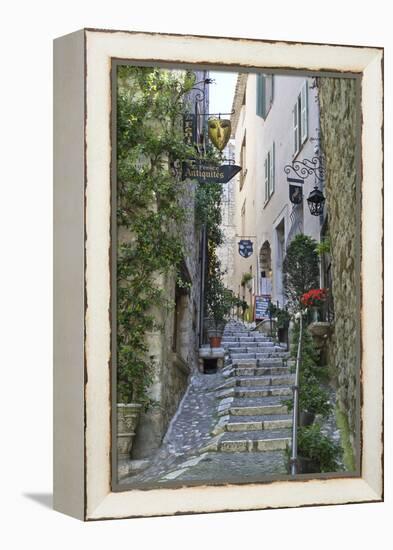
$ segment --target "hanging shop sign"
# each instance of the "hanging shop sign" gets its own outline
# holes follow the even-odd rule
[[[196,114],[188,113],[183,116],[183,123],[184,141],[187,145],[192,146],[196,143],[197,139],[197,131]]]
[[[295,185],[289,185],[289,198],[292,204],[299,204],[302,202],[303,198],[303,191],[302,187]]]
[[[203,160],[190,160],[182,163],[182,178],[185,179],[189,178],[191,179],[195,179],[200,183],[226,183],[232,179],[241,169],[241,167],[233,164],[227,164],[218,166],[214,163]]]
[[[211,141],[216,148],[220,151],[224,149],[228,142],[230,138],[231,132],[231,121],[228,119],[215,118],[211,118],[208,122],[208,134]]]
[[[239,247],[239,253],[243,258],[247,258],[251,256],[253,252],[253,244],[251,240],[247,239],[243,239],[238,242]]]

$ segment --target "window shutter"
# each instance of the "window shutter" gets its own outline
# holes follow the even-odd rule
[[[299,134],[298,129],[299,131],[298,124],[299,126],[298,115],[298,103],[296,102],[294,107],[293,110],[293,155],[295,156],[299,150],[299,142],[298,138]]]
[[[273,193],[275,189],[275,144],[274,141],[270,152],[270,186],[269,195],[270,197]]]
[[[267,202],[269,197],[269,178],[268,159],[269,158],[268,155],[265,159],[264,163],[265,181],[265,202]]]
[[[263,117],[264,115],[264,108],[263,103],[264,103],[263,99],[264,93],[264,79],[262,74],[257,74],[257,115]]]
[[[301,91],[301,102],[300,100],[301,108],[301,143],[303,144],[306,139],[307,139],[308,135],[308,85],[306,80]]]

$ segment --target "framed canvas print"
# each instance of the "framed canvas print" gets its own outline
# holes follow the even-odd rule
[[[55,258],[54,495],[55,509],[85,520],[381,501],[383,497],[383,254],[383,50],[378,48],[86,29],[54,40]]]

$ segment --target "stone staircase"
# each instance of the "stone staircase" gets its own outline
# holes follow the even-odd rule
[[[226,352],[226,360],[223,374],[226,380],[217,390],[219,420],[213,432],[217,437],[217,450],[222,452],[261,451],[275,451],[282,450],[290,443],[292,418],[283,402],[291,398],[294,378],[287,365],[288,353],[270,338],[258,332],[248,331],[242,323],[232,323],[227,325],[223,336],[222,345]]]

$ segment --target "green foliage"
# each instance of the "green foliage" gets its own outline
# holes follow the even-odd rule
[[[146,341],[146,333],[161,327],[153,311],[154,306],[173,307],[157,284],[157,276],[175,273],[183,254],[183,244],[181,226],[187,213],[181,201],[185,188],[179,176],[179,168],[181,161],[191,154],[184,143],[182,129],[182,116],[186,109],[184,95],[191,89],[193,82],[193,73],[173,72],[155,68],[120,66],[118,70],[117,121],[117,190],[118,204],[117,217],[119,232],[117,264],[118,291],[117,296],[118,328],[118,402],[148,402],[147,390],[153,380],[154,365]]]
[[[232,307],[239,305],[238,300],[234,295],[232,291],[226,288],[223,282],[223,277],[224,273],[221,268],[221,263],[217,256],[217,248],[223,244],[224,238],[221,227],[222,217],[221,207],[222,193],[222,185],[218,183],[211,183],[209,184],[200,184],[197,189],[196,196],[196,216],[197,222],[200,226],[205,225],[207,241],[207,263],[205,287],[205,314],[212,322],[216,330],[221,330],[228,319]],[[206,156],[212,160],[218,160],[217,153],[211,151]]]
[[[331,405],[329,402],[329,393],[321,387],[315,377],[308,379],[306,384],[301,386],[299,394],[299,407],[301,411],[322,415],[322,417],[327,417],[331,410]]]
[[[208,249],[214,248],[214,249],[223,244],[223,234],[221,229],[222,215],[221,211],[222,185],[218,183],[211,183],[209,184],[200,184],[197,189],[196,196],[196,216],[197,222],[200,226],[204,224],[206,228],[206,232],[208,239]]]
[[[347,416],[343,412],[339,410],[338,405],[336,408],[336,417],[337,425],[340,431],[342,448],[343,448],[343,460],[345,467],[347,471],[354,471],[356,467],[354,452],[350,439],[350,432],[348,420]]]
[[[327,237],[323,238],[321,242],[316,245],[315,249],[318,255],[321,256],[324,254],[330,253],[331,247],[330,236],[325,236]]]
[[[298,449],[298,456],[310,459],[316,463],[320,472],[333,472],[338,471],[340,467],[339,462],[342,456],[342,451],[341,446],[333,441],[321,432],[321,428],[319,424],[315,424],[305,427],[300,427],[298,431],[298,437],[297,441]]]
[[[284,328],[288,326],[290,320],[290,316],[289,312],[285,309],[282,309],[271,302],[269,302],[268,307],[268,311],[270,315],[271,313],[271,317],[277,319],[276,324],[277,322],[277,328]]]
[[[238,299],[234,296],[233,292],[225,287],[222,278],[223,274],[220,262],[217,257],[215,247],[210,246],[208,261],[208,270],[205,291],[205,309],[206,315],[212,320],[216,330],[223,329],[226,322],[228,320],[231,308],[238,304]]]
[[[241,284],[242,286],[246,286],[251,280],[252,282],[253,277],[251,273],[250,272],[246,272],[242,274]]]
[[[329,399],[329,393],[321,386],[321,382],[325,381],[327,376],[326,369],[317,366],[318,356],[311,334],[307,330],[303,330],[302,344],[301,365],[299,375],[299,410],[303,412],[307,412],[321,415],[323,417],[327,417],[331,411],[332,406]],[[292,334],[291,357],[296,359],[300,330],[299,323],[295,323]],[[286,404],[291,411],[293,407],[293,400],[287,400]]]
[[[295,311],[301,309],[300,297],[306,292],[319,286],[319,258],[316,249],[317,242],[307,235],[299,234],[293,240],[288,247],[286,255],[283,264],[283,279],[285,294],[288,300],[288,304],[291,309]]]

